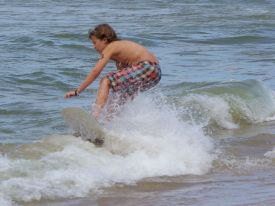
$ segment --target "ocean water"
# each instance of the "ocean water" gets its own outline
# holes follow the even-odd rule
[[[54,1],[46,0],[9,1],[0,0],[0,61],[0,206],[23,205],[27,206],[98,205],[126,205],[224,205],[275,205],[275,79],[275,2],[271,0],[232,1],[222,0],[163,1],[97,0],[93,1],[83,0],[70,2],[63,0]],[[160,59],[163,75],[160,84],[153,89],[140,95],[132,102],[123,106],[116,117],[103,126],[107,134],[104,147],[98,147],[74,137],[64,122],[60,113],[63,108],[70,106],[78,106],[90,111],[96,95],[99,79],[78,97],[66,100],[63,93],[79,86],[99,57],[87,37],[87,30],[100,23],[110,23],[121,38],[133,40],[145,46]],[[101,75],[116,68],[111,61]]]

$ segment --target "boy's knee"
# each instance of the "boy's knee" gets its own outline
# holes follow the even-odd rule
[[[108,86],[109,88],[110,84],[110,80],[106,77],[105,77],[101,79],[100,84],[101,85]]]

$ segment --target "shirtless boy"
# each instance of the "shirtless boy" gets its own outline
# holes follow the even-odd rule
[[[133,98],[138,92],[147,90],[156,85],[161,80],[161,72],[158,59],[143,46],[131,41],[118,39],[116,33],[110,25],[106,24],[100,24],[92,30],[89,30],[89,38],[92,42],[97,52],[101,54],[101,57],[85,79],[76,90],[70,91],[65,94],[65,98],[77,96],[89,86],[99,75],[110,59],[116,62],[117,70],[109,72],[106,76],[101,79],[96,99],[93,115],[98,118],[102,109],[106,103],[108,98],[110,89],[115,93],[119,94],[124,99]]]

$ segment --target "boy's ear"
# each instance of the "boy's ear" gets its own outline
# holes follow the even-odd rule
[[[108,39],[106,38],[105,38],[102,40],[106,43],[108,43]]]

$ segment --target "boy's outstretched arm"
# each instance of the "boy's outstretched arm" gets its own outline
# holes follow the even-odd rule
[[[76,96],[84,90],[97,78],[108,62],[110,58],[110,53],[106,52],[103,52],[102,55],[102,57],[100,58],[95,66],[86,77],[85,79],[80,85],[78,89],[70,91],[65,94],[65,98],[69,98],[75,96]]]

